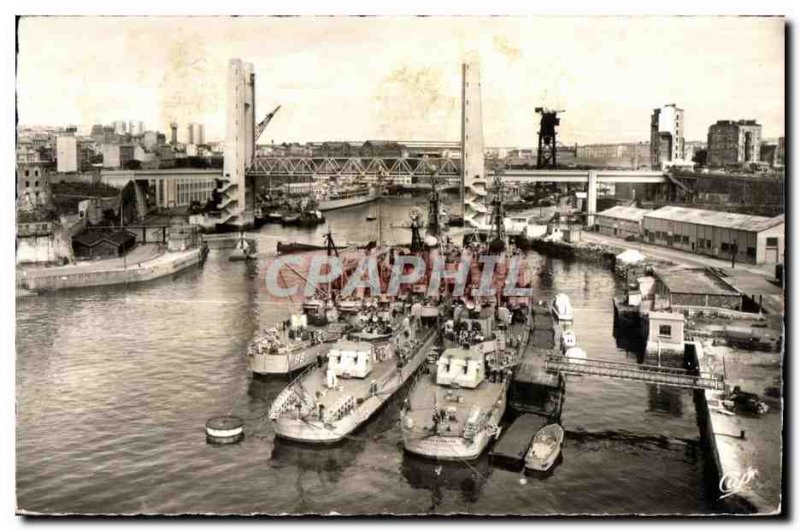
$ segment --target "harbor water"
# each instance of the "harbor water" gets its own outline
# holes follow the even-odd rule
[[[17,299],[16,357],[17,441],[16,456],[17,506],[24,511],[51,513],[461,513],[490,514],[707,513],[715,510],[707,492],[709,470],[704,463],[691,391],[601,378],[568,376],[562,414],[566,437],[562,461],[549,477],[534,477],[491,466],[487,456],[470,463],[439,463],[403,454],[399,419],[402,396],[395,396],[368,424],[343,443],[332,447],[306,447],[274,439],[266,414],[270,404],[287,380],[249,380],[245,347],[256,332],[286,318],[298,302],[266,300],[262,269],[274,253],[277,240],[321,244],[325,226],[306,229],[265,225],[257,236],[259,259],[253,263],[229,262],[229,250],[212,251],[204,267],[140,285],[71,290]],[[533,254],[535,296],[548,299],[563,291],[572,299],[578,343],[591,357],[622,361],[636,356],[618,347],[612,333],[612,297],[623,288],[603,266],[559,260]],[[374,204],[324,214],[338,243],[378,239],[378,222],[364,219],[378,208]],[[245,439],[239,444],[219,446],[207,444],[203,425],[212,416],[234,414],[245,420]],[[425,198],[383,200],[383,238],[388,241],[409,241],[409,230],[391,226],[407,222],[409,209]]]

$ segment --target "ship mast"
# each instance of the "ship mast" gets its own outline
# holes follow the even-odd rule
[[[503,251],[506,247],[506,237],[504,221],[503,192],[501,177],[503,173],[502,168],[496,168],[493,184],[495,194],[492,203],[492,226],[488,241],[491,250]]]

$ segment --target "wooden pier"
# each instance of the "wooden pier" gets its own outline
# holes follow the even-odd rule
[[[533,437],[540,429],[548,423],[547,417],[530,414],[523,414],[515,419],[504,431],[500,439],[494,446],[490,454],[492,461],[502,465],[513,466],[518,466],[522,464]]]

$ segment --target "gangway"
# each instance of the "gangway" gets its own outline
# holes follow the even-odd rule
[[[686,388],[708,390],[725,390],[724,376],[705,372],[693,374],[685,369],[652,365],[609,361],[594,359],[578,359],[570,358],[560,355],[548,355],[545,361],[545,369],[549,372],[562,372],[583,375],[589,375],[660,384]]]

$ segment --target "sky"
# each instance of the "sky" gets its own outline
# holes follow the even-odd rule
[[[366,139],[448,141],[460,140],[460,65],[467,56],[480,60],[484,136],[486,146],[534,146],[538,121],[535,106],[564,109],[558,134],[563,143],[648,142],[650,115],[655,107],[674,102],[685,111],[686,140],[705,140],[709,125],[720,119],[755,119],[763,125],[762,137],[771,138],[784,135],[784,21],[780,18],[734,17],[107,17],[27,17],[20,20],[18,34],[17,102],[20,125],[76,125],[86,133],[94,123],[108,124],[115,120],[143,120],[146,129],[168,130],[168,123],[177,120],[182,141],[188,122],[204,123],[207,142],[224,139],[227,61],[236,56],[254,64],[256,75],[256,112],[259,119],[280,103],[281,108],[260,139],[260,143]]]

